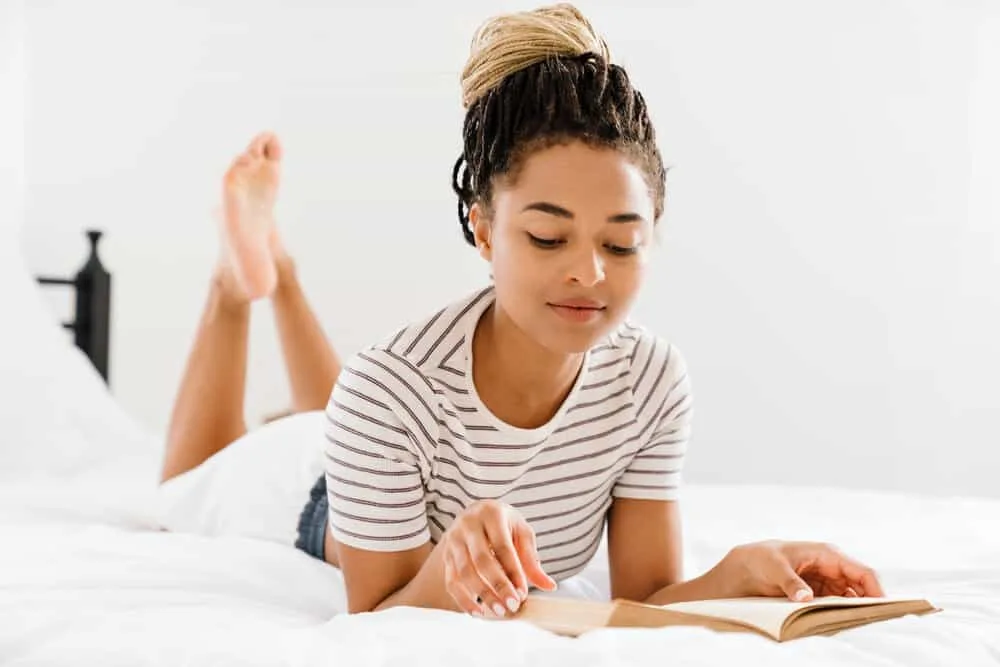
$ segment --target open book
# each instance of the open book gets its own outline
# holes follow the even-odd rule
[[[908,615],[940,611],[923,599],[820,597],[808,602],[799,603],[780,598],[744,598],[683,602],[662,606],[654,606],[621,600],[609,603],[532,595],[526,600],[516,617],[562,635],[576,636],[593,629],[612,627],[633,627],[698,626],[720,631],[757,632],[780,642],[813,635],[827,635],[849,628]]]

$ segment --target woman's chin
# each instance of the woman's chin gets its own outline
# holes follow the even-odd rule
[[[604,329],[578,328],[567,330],[548,330],[543,338],[546,347],[559,353],[568,355],[583,354],[597,345],[606,337],[607,333]]]

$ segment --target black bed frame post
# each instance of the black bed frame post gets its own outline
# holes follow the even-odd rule
[[[90,254],[85,264],[76,275],[76,313],[74,331],[75,342],[78,347],[89,352],[91,360],[105,382],[109,382],[109,362],[111,290],[111,276],[102,264],[98,255],[98,245],[103,233],[98,230],[88,230],[87,235],[90,241]]]

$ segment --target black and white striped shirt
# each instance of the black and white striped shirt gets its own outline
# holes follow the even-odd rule
[[[463,509],[479,499],[498,499],[517,508],[534,529],[544,569],[556,580],[578,573],[592,557],[601,539],[606,513],[615,497],[667,500],[676,499],[683,459],[690,431],[691,393],[684,362],[677,348],[628,322],[587,353],[582,372],[557,414],[543,427],[525,430],[503,423],[482,404],[471,380],[471,342],[478,320],[494,299],[494,290],[490,287],[444,309],[427,320],[399,331],[395,336],[356,355],[342,370],[327,409],[326,473],[332,535],[351,547],[376,551],[401,551],[436,541]]]

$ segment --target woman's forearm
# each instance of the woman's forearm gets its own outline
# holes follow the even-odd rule
[[[376,606],[375,611],[401,606],[439,609],[451,611],[463,611],[448,592],[444,577],[443,549],[436,545],[415,577]],[[736,597],[740,596],[739,583],[725,558],[713,568],[696,578],[663,587],[644,600],[645,604],[664,605],[676,602]]]
[[[664,605],[676,602],[727,598],[739,596],[738,583],[729,571],[727,563],[725,559],[712,569],[698,577],[682,582],[666,586],[657,591],[643,602],[653,605]]]
[[[375,611],[401,606],[430,608],[454,611],[461,611],[452,597],[447,591],[444,578],[443,550],[439,545],[434,547],[430,554],[424,562],[416,576],[404,586],[388,596],[376,607]]]

